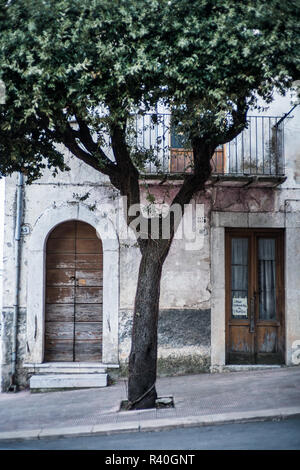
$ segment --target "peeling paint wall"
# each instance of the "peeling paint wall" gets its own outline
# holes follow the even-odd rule
[[[2,367],[1,386],[0,391],[6,391],[10,384],[11,358],[12,334],[12,330],[13,308],[3,308],[2,311],[1,322],[2,326],[1,330],[2,344],[2,361],[1,365]],[[17,325],[17,329],[18,333],[17,338],[17,349],[18,353],[16,367],[16,381],[19,385],[22,388],[27,386],[27,371],[23,367],[23,362],[26,352],[26,309],[20,309]]]

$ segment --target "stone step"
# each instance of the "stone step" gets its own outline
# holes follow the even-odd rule
[[[31,364],[23,364],[28,370],[29,373],[38,374],[62,374],[69,373],[73,374],[92,373],[106,373],[107,367],[117,367],[114,365],[108,365],[99,363],[77,362],[49,362],[51,363]]]
[[[103,373],[92,373],[88,374],[84,373],[80,374],[61,374],[51,375],[47,374],[39,375],[33,375],[30,379],[30,391],[45,391],[67,389],[75,389],[86,388],[103,387],[107,386],[107,374]]]
[[[44,375],[45,374],[49,375],[62,374],[74,374],[72,375],[88,374],[105,373],[107,368],[103,367],[99,368],[89,367],[82,367],[78,368],[68,367],[59,367],[51,366],[53,367],[45,368],[41,368],[35,369],[35,371],[34,372],[40,375]]]

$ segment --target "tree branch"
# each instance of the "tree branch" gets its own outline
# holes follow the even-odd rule
[[[94,153],[97,149],[97,145],[94,141],[90,133],[89,127],[88,126],[85,121],[76,114],[75,113],[76,120],[78,124],[79,128],[79,133],[81,142],[82,142],[85,147],[90,153]],[[105,155],[103,151],[104,157]]]
[[[113,152],[116,160],[117,166],[122,175],[122,176],[119,180],[119,188],[122,195],[126,195],[128,198],[128,204],[140,204],[139,172],[138,171],[132,162],[126,141],[126,125],[121,126],[115,124],[111,130],[111,139]]]
[[[96,161],[100,162],[99,169],[104,173],[108,175],[115,175],[117,171],[117,165],[109,159],[101,148],[101,147],[97,145],[94,141],[91,134],[89,127],[86,123],[79,115],[75,114],[76,120],[79,127],[78,136],[81,142],[89,153],[93,156]],[[107,170],[105,173],[105,169]]]
[[[88,137],[86,129],[77,131],[72,128],[69,123],[63,115],[60,115],[59,118],[55,124],[55,128],[52,132],[47,125],[48,131],[52,133],[52,138],[59,142],[62,142],[70,151],[76,157],[96,170],[110,177],[117,174],[118,170],[114,162],[111,161],[104,153],[101,149],[97,148],[96,143],[92,150],[91,142],[86,147],[85,142],[88,142]],[[76,139],[80,140],[88,152],[81,148]],[[61,128],[59,126],[61,122]],[[92,140],[90,135],[90,141]]]
[[[217,145],[223,144],[232,140],[246,127],[247,119],[248,106],[245,99],[243,99],[238,102],[237,109],[232,111],[233,123],[230,127],[228,131],[221,135],[220,134],[220,138],[216,137],[216,141]]]

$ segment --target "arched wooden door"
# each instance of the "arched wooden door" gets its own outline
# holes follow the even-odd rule
[[[102,300],[103,278],[103,253],[101,240],[97,237],[95,228],[86,223],[74,220],[60,224],[52,231],[47,241],[46,254],[46,295],[45,318],[45,347],[44,358],[45,362],[76,361],[89,362],[102,360]]]

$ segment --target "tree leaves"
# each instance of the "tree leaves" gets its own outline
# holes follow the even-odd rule
[[[6,173],[16,170],[27,162],[27,172],[33,179],[42,172],[45,158],[54,166],[63,167],[62,156],[57,150],[57,143],[70,143],[66,130],[69,122],[76,114],[85,121],[96,144],[106,142],[106,134],[117,125],[123,126],[132,109],[151,109],[160,101],[171,107],[174,116],[181,124],[183,132],[195,137],[220,143],[232,135],[232,125],[241,126],[241,120],[237,124],[237,115],[243,116],[249,107],[255,104],[258,96],[270,102],[274,85],[283,93],[299,72],[299,3],[295,1],[285,2],[270,0],[267,4],[261,0],[246,0],[239,2],[232,0],[142,0],[47,0],[22,0],[7,2],[2,0],[0,42],[0,78],[5,83],[7,96],[5,105],[0,105],[0,118],[1,172]],[[132,157],[137,167],[144,165],[145,152],[132,148]],[[100,163],[98,152],[89,162],[99,162],[99,172],[105,168],[105,159]],[[72,144],[80,142],[80,134]],[[99,114],[99,108],[105,109],[105,113]]]

